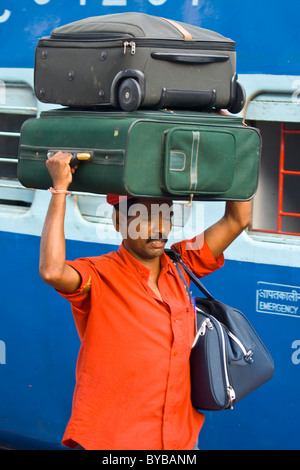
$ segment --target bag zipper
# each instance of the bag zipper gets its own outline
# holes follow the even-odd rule
[[[137,48],[136,42],[132,41],[127,41],[126,39],[123,44],[123,51],[125,56],[126,54],[128,45],[130,48],[131,55],[135,55],[136,51],[136,46]],[[183,46],[183,47],[178,44],[177,43],[175,48],[176,50],[182,48],[182,49],[186,49],[186,46]],[[209,46],[206,48],[201,46],[201,50],[211,50],[214,48],[210,46]],[[153,45],[148,45],[144,43],[142,43],[138,46],[149,47],[153,47]],[[222,49],[218,47],[216,50],[227,50],[228,52],[228,49]],[[199,47],[195,48],[194,46],[193,49],[199,49]],[[169,50],[170,49],[173,47],[169,46]],[[174,46],[174,44],[171,45]],[[161,44],[160,47],[162,47]]]
[[[242,351],[244,355],[244,359],[247,363],[251,364],[254,362],[253,359],[253,352],[251,349],[247,351],[245,347],[241,341],[231,332],[227,326],[220,322],[220,323],[226,330],[230,338],[239,346]]]
[[[130,51],[131,55],[135,55],[136,49],[136,43],[133,41],[125,41],[123,44],[123,52],[125,56],[126,54],[128,45],[129,47],[130,45]]]
[[[157,47],[162,48],[187,49],[193,49],[227,51],[235,51],[235,42],[201,41],[199,38],[192,41],[187,41],[183,39],[172,39],[140,38],[133,38],[132,40],[126,35],[117,37],[112,35],[112,37],[86,33],[78,36],[74,34],[67,35],[59,34],[52,34],[50,38],[41,38],[40,41],[50,41],[54,44],[56,42],[70,42],[68,43],[78,42],[93,43],[98,43],[94,46],[97,47],[103,43],[115,43],[117,47],[120,43],[124,47],[124,43],[128,42],[130,43],[134,43],[135,47]]]
[[[198,340],[199,336],[204,336],[206,333],[206,329],[213,330],[213,325],[210,320],[209,318],[208,318],[204,320],[200,326],[195,337],[194,342],[192,346],[192,348],[195,346]],[[200,310],[197,308],[196,306],[196,310]]]
[[[214,318],[215,323],[218,325],[221,334],[222,350],[222,357],[224,368],[226,386],[228,398],[228,402],[226,408],[233,409],[233,403],[236,398],[236,395],[234,390],[230,383],[227,365],[226,358],[226,346],[224,332],[222,326],[223,326],[221,322]],[[209,317],[204,320],[199,329],[196,336],[193,346],[196,344],[196,339],[198,340],[199,336],[203,336],[206,334],[207,328],[212,331],[214,327]],[[195,308],[202,313],[205,313],[197,307]]]
[[[227,408],[233,409],[233,403],[236,397],[235,391],[234,390],[230,383],[229,378],[227,365],[226,358],[226,350],[224,333],[221,324],[216,320],[220,330],[222,338],[222,342],[223,358],[225,377],[226,383],[227,388],[228,400]]]
[[[145,38],[136,38],[133,40],[129,41],[129,45],[133,43],[135,48],[140,47],[151,47],[182,49],[210,50],[227,51],[235,51],[235,43],[230,43],[214,41],[202,41],[200,40],[186,41],[183,39],[165,39]],[[128,38],[126,38],[125,43],[128,42]],[[108,39],[105,40],[108,41]]]

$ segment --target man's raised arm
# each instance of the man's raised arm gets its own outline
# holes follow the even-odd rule
[[[252,208],[252,201],[227,201],[226,204],[225,214],[220,220],[210,227],[204,232],[204,237],[210,249],[215,257],[216,258],[223,253],[226,248],[241,234],[243,230],[251,224]]]
[[[65,262],[65,248],[64,221],[66,206],[66,193],[53,193],[49,206],[42,233],[40,247],[40,255],[39,272],[41,277],[46,283],[59,290],[68,293],[74,292],[79,287],[81,280],[79,273]],[[72,155],[67,153],[58,152],[47,161],[47,167],[52,179],[54,189],[67,192],[68,187],[72,180],[72,174],[74,171],[69,165]]]

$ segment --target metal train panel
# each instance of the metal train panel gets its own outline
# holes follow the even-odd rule
[[[144,12],[148,14],[170,18],[214,30],[227,37],[231,38],[237,42],[238,66],[238,73],[248,73],[294,75],[298,74],[300,62],[298,50],[297,23],[299,8],[297,0],[289,0],[283,9],[281,0],[273,0],[271,6],[269,1],[254,0],[250,3],[232,0],[229,8],[227,3],[221,0],[182,0],[174,8],[174,0],[146,0],[142,2],[135,0],[33,0],[24,4],[23,0],[4,0],[0,12],[0,32],[3,38],[10,37],[9,41],[1,40],[2,67],[33,67],[34,50],[38,37],[49,35],[50,31],[55,27],[90,16],[95,16],[130,11]]]

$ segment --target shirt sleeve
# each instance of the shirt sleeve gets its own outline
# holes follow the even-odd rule
[[[172,249],[180,253],[182,260],[195,275],[199,278],[207,275],[215,271],[220,268],[224,265],[224,255],[222,254],[216,259],[213,255],[209,247],[204,238],[203,233],[189,240],[185,240],[178,243],[172,244]]]
[[[81,282],[78,288],[74,292],[70,293],[66,293],[62,291],[56,290],[60,295],[68,300],[72,305],[73,310],[77,313],[86,314],[89,312],[90,306],[90,290],[92,289],[93,279],[95,279],[95,267],[91,261],[87,258],[82,258],[72,261],[66,261],[66,263],[75,269],[79,274],[81,278]],[[98,282],[99,285],[99,279]]]
[[[91,293],[93,288],[97,287],[97,291],[101,286],[101,280],[99,275],[93,262],[87,258],[82,258],[72,261],[66,261],[68,265],[74,268],[81,275],[81,282],[77,290],[72,293],[67,293],[57,290],[60,295],[65,298],[71,303],[72,311],[80,340],[82,341],[84,336],[88,320],[91,307]]]

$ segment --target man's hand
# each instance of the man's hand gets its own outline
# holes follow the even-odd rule
[[[78,167],[70,168],[70,162],[73,156],[71,153],[59,151],[47,160],[46,165],[52,179],[54,189],[59,190],[67,190],[69,186],[72,181],[72,176]]]

